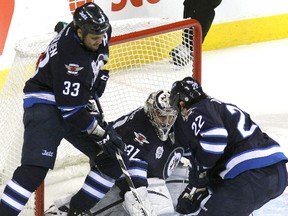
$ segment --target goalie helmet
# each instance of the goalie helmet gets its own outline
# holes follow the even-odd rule
[[[175,109],[173,109],[169,103],[169,100],[170,92],[161,90],[156,92],[151,93],[145,103],[144,107],[144,111],[149,119],[149,120],[154,127],[158,136],[160,140],[164,141],[168,139],[169,132],[171,128],[176,120],[178,113]]]
[[[77,8],[74,13],[73,18],[73,22],[76,29],[79,28],[83,31],[84,35],[89,33],[99,35],[103,34],[108,30],[109,26],[110,26],[108,17],[107,17],[103,11],[99,6],[92,2],[88,3],[87,3],[82,6]]]
[[[179,102],[181,101],[185,102],[185,107],[188,108],[193,104],[203,99],[208,97],[203,91],[201,86],[198,81],[197,81],[191,77],[187,77],[183,79],[184,80],[174,82],[172,86],[171,93],[169,99],[169,101],[172,107],[178,111],[180,111]]]

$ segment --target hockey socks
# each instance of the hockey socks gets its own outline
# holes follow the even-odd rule
[[[44,179],[48,170],[49,169],[39,167],[29,166],[20,166],[14,171],[13,179],[9,181],[4,190],[0,203],[0,211],[1,215],[14,216],[18,215],[22,210],[28,201],[33,191],[34,192]]]
[[[88,174],[82,187],[72,198],[70,204],[70,209],[77,209],[88,210],[92,208],[95,204],[101,200],[114,184],[114,179],[110,178],[109,177],[104,175],[99,172],[94,168],[92,168],[89,174]],[[82,201],[85,200],[85,202]]]
[[[32,193],[21,186],[16,182],[13,180],[9,180],[11,181],[7,184],[3,194],[1,198],[0,205],[0,210],[1,214],[5,215],[14,216],[18,215],[24,207],[30,197]]]

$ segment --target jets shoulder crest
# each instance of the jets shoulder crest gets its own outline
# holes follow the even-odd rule
[[[84,68],[82,67],[81,67],[77,64],[73,64],[71,63],[68,65],[65,64],[66,70],[67,68],[67,73],[70,75],[78,76],[78,72],[82,70]]]

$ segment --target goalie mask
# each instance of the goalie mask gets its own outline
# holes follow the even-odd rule
[[[108,17],[104,14],[103,10],[97,5],[95,3],[89,2],[91,3],[87,3],[82,6],[77,8],[74,13],[73,18],[73,22],[76,29],[79,28],[83,31],[84,35],[88,34],[89,33],[93,34],[98,35],[104,34],[108,29],[110,25]]]
[[[173,109],[169,103],[169,100],[170,92],[161,90],[156,92],[151,93],[147,100],[146,101],[144,107],[144,111],[149,119],[149,120],[154,127],[158,136],[160,140],[164,141],[168,139],[169,132],[171,128],[176,120],[178,113],[175,109]]]

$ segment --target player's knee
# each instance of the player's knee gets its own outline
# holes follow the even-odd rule
[[[122,175],[122,172],[118,162],[116,158],[113,158],[109,157],[105,154],[102,154],[98,156],[95,161],[90,161],[90,167],[93,168],[97,169],[100,172],[110,177],[110,178],[117,179]]]
[[[38,186],[42,183],[45,178],[47,173],[49,169],[47,168],[35,166],[23,165],[16,169],[14,173],[13,178],[17,183],[26,189],[33,192],[34,191],[36,190]]]

